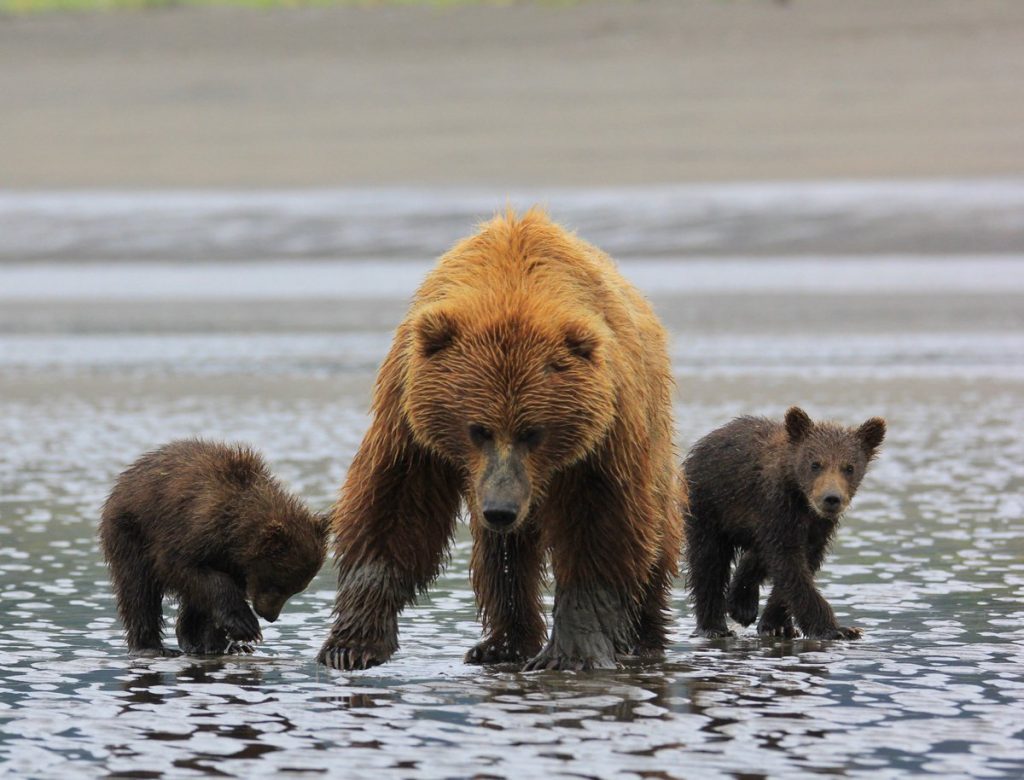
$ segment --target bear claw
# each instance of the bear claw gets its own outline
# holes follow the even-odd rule
[[[483,665],[517,662],[523,661],[527,656],[511,646],[507,640],[495,639],[484,639],[471,648],[464,656],[464,662],[468,664]]]
[[[318,657],[318,661],[325,666],[343,671],[364,670],[383,663],[388,659],[380,658],[373,650],[362,650],[340,647],[323,648]]]
[[[862,638],[863,632],[860,628],[839,626],[820,631],[805,633],[806,638],[826,640],[856,640]]]
[[[598,669],[615,669],[620,667],[613,658],[596,657],[586,658],[562,654],[549,647],[543,650],[533,658],[526,663],[522,670],[523,672],[544,671],[590,671]]]
[[[759,636],[776,638],[793,639],[799,637],[799,633],[794,626],[790,624],[785,625],[769,626],[759,625],[757,631]]]
[[[691,636],[712,639],[734,637],[736,632],[724,627],[700,628],[696,629]]]
[[[161,646],[156,648],[146,648],[134,650],[130,652],[131,657],[148,658],[158,658],[162,657],[169,658],[178,657],[182,655],[181,651],[174,649],[166,648]]]

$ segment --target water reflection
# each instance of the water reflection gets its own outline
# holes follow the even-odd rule
[[[301,343],[300,356],[271,378],[236,373],[240,358],[222,345],[188,359],[188,343],[129,368],[104,361],[117,350],[117,337],[57,383],[45,367],[0,375],[0,690],[0,772],[18,776],[200,777],[311,774],[385,775],[414,778],[489,776],[788,777],[829,774],[885,780],[916,773],[946,776],[1020,777],[1024,770],[1020,714],[1024,709],[1024,393],[1017,368],[995,367],[1004,352],[972,351],[984,338],[959,340],[953,350],[971,370],[962,372],[940,356],[941,382],[930,369],[928,353],[942,338],[917,340],[912,362],[881,337],[856,340],[860,365],[844,380],[809,369],[801,352],[809,337],[777,341],[772,354],[755,361],[742,333],[708,375],[680,367],[679,441],[688,442],[742,411],[776,415],[798,399],[820,414],[855,420],[880,412],[889,417],[891,437],[842,528],[820,583],[843,620],[865,628],[865,639],[850,643],[758,639],[749,628],[732,641],[697,641],[681,589],[674,593],[679,624],[664,664],[631,664],[612,672],[520,674],[514,667],[466,667],[460,658],[480,635],[468,579],[469,535],[458,537],[449,566],[425,601],[401,617],[401,649],[391,664],[364,672],[334,673],[312,661],[329,621],[334,579],[326,568],[265,632],[265,642],[252,657],[128,659],[94,537],[97,513],[112,476],[153,443],[192,433],[251,441],[263,450],[277,473],[316,506],[328,506],[364,429],[370,372],[360,366],[380,336],[343,341],[357,358],[315,377],[303,367],[329,362],[334,346],[323,334]],[[276,353],[258,335],[236,340],[273,363]],[[713,350],[702,347],[698,359],[714,364]],[[38,354],[58,355],[64,347],[51,345]]]

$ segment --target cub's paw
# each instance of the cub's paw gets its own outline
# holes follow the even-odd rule
[[[831,640],[856,640],[861,638],[863,634],[861,629],[854,627],[849,627],[835,626],[809,632],[805,632],[805,636],[812,639]]]
[[[704,628],[699,628],[695,629],[691,636],[696,637],[701,637],[710,639],[734,637],[736,633],[723,625]]]
[[[506,637],[487,637],[479,642],[464,655],[464,662],[468,664],[481,665],[522,662],[529,658],[531,653],[513,645]]]
[[[748,626],[756,620],[758,614],[759,600],[759,592],[751,589],[739,591],[730,590],[728,598],[728,613],[739,625]]]
[[[240,607],[235,609],[225,610],[219,614],[217,622],[230,640],[245,643],[252,643],[262,641],[262,635],[258,618],[249,606],[245,604],[244,609]]]
[[[334,645],[324,645],[317,657],[318,662],[331,668],[346,671],[367,669],[384,663],[389,660],[391,653],[372,647],[350,647]]]
[[[794,639],[800,635],[796,628],[790,623],[785,623],[780,625],[772,624],[773,625],[759,624],[757,630],[758,635],[762,637]]]
[[[152,648],[141,648],[130,651],[129,656],[139,658],[158,658],[163,657],[170,658],[182,656],[182,651],[161,646]]]
[[[225,654],[232,655],[244,654],[246,655],[253,654],[255,650],[253,645],[248,643],[232,641],[224,651]]]

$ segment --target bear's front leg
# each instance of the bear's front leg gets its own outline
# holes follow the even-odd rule
[[[182,574],[181,601],[191,610],[211,617],[214,625],[230,640],[245,644],[262,641],[262,635],[258,618],[246,600],[244,590],[226,573],[209,569],[196,569]]]
[[[394,441],[395,431],[378,416],[365,438],[349,470],[340,501],[332,515],[338,570],[338,585],[333,626],[317,657],[321,664],[340,670],[364,669],[387,662],[398,648],[398,614],[439,575],[454,527],[460,499],[460,481],[451,468],[413,443],[407,433],[401,442]]]
[[[474,541],[470,570],[485,635],[465,656],[465,662],[472,664],[491,664],[527,661],[539,651],[546,635],[540,596],[542,553],[537,529],[530,523],[513,533],[504,534],[486,529],[476,517],[471,524]]]
[[[630,610],[628,600],[607,585],[595,584],[587,586],[556,587],[552,634],[549,641],[543,650],[525,665],[524,671],[613,669],[618,667],[616,656],[630,654],[635,638],[635,608]]]
[[[537,519],[550,551],[555,583],[555,598],[551,636],[545,648],[526,664],[525,670],[558,669],[616,669],[618,656],[630,656],[637,645],[645,588],[661,556],[661,524],[651,517],[659,504],[643,493],[643,486],[623,482],[599,463],[582,464],[578,470],[565,473],[550,486],[551,503]]]
[[[728,614],[741,625],[748,626],[757,618],[760,591],[760,587],[766,576],[766,570],[758,554],[753,550],[747,550],[741,557],[735,568],[729,588],[727,599]]]
[[[790,565],[779,567],[779,571],[773,573],[774,586],[772,596],[779,590],[779,599],[784,602],[803,635],[810,639],[858,639],[863,634],[859,628],[840,626],[831,607],[816,587],[813,578],[813,574],[801,554],[798,560],[790,560]]]

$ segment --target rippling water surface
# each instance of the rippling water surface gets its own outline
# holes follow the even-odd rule
[[[757,283],[768,259],[630,266],[672,331],[679,449],[738,413],[781,414],[789,403],[853,423],[878,413],[889,418],[890,436],[846,519],[819,581],[841,618],[866,629],[860,643],[760,640],[749,629],[733,641],[691,639],[693,622],[681,589],[676,591],[677,629],[666,662],[608,672],[519,674],[514,668],[465,666],[460,657],[480,634],[468,578],[468,535],[462,527],[447,570],[424,601],[401,619],[401,651],[384,667],[348,674],[322,669],[312,661],[329,623],[333,584],[329,566],[264,632],[265,642],[251,658],[127,658],[94,534],[99,507],[114,475],[143,450],[176,436],[193,434],[249,441],[264,451],[276,472],[317,508],[329,505],[365,428],[370,383],[421,266],[393,266],[389,286],[360,291],[361,272],[327,294],[272,295],[219,288],[221,271],[194,266],[195,296],[142,283],[138,296],[66,295],[83,266],[49,267],[34,288],[21,267],[0,269],[0,773],[20,777],[153,777],[388,773],[397,777],[531,777],[543,775],[669,777],[944,776],[1021,777],[1024,763],[1024,256],[1003,252],[1000,279],[980,282],[973,258],[904,258],[910,272],[865,258],[864,279],[917,273],[930,284],[830,286],[825,257],[809,283],[799,264],[775,266],[804,285]],[[269,273],[266,265],[239,263],[238,276]],[[333,279],[352,266],[325,264]]]

